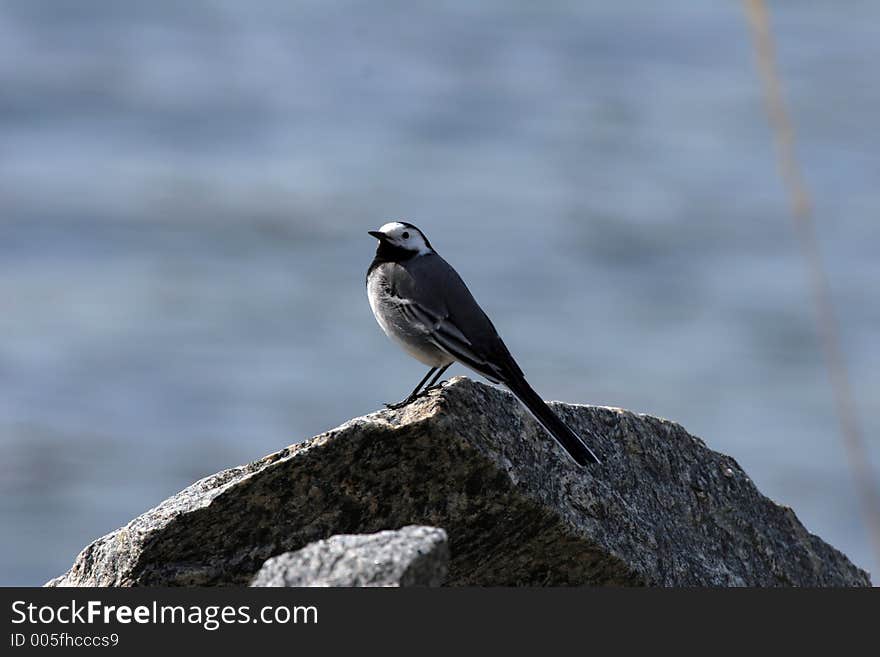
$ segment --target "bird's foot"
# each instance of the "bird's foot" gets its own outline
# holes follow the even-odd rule
[[[384,406],[389,409],[396,410],[400,409],[406,406],[417,398],[417,396],[410,396],[405,399],[395,403],[385,403]]]
[[[441,381],[431,386],[424,388],[418,393],[410,396],[405,399],[395,403],[385,403],[384,406],[389,409],[398,410],[419,399],[426,396],[432,390],[441,388],[446,381]]]
[[[441,389],[449,380],[443,380],[423,389],[419,396],[426,395],[429,391]]]

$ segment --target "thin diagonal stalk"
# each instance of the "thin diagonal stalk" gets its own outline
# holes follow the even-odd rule
[[[840,437],[846,452],[852,476],[855,483],[865,524],[868,529],[874,550],[876,566],[880,569],[880,499],[854,402],[849,376],[843,352],[827,274],[824,268],[814,224],[812,204],[795,152],[795,136],[777,71],[775,48],[767,10],[764,0],[744,0],[747,15],[756,52],[757,66],[762,82],[768,116],[775,136],[780,170],[789,200],[798,239],[808,270],[810,288],[827,369],[833,391],[840,428]]]

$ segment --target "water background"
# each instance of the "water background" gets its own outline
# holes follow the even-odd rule
[[[81,548],[204,475],[257,458],[404,396],[424,372],[385,338],[370,314],[362,281],[375,245],[365,232],[398,217],[420,225],[480,299],[536,389],[546,398],[620,406],[677,420],[716,449],[733,455],[767,495],[794,508],[803,523],[868,569],[874,566],[841,443],[800,255],[778,173],[744,16],[739,2],[333,2],[6,1],[0,11],[0,584],[37,585],[67,569]],[[880,84],[880,5],[870,1],[771,3],[781,69],[796,125],[858,404],[876,468],[880,459],[880,222]]]

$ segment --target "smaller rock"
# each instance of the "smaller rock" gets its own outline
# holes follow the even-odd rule
[[[446,579],[449,559],[447,535],[443,529],[424,526],[408,526],[400,529],[383,531],[373,534],[351,535],[337,535],[325,540],[314,542],[299,550],[278,555],[266,560],[251,582],[251,587],[386,587],[441,586]]]

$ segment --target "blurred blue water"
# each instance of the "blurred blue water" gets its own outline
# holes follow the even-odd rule
[[[423,371],[382,336],[364,299],[363,276],[375,246],[365,232],[394,217],[415,221],[469,282],[537,389],[547,398],[620,406],[673,418],[740,462],[769,496],[793,507],[808,527],[870,568],[870,551],[843,454],[800,258],[778,176],[743,15],[738,3],[472,2],[409,3],[21,1],[0,3],[0,532],[0,584],[38,584],[66,569],[80,548],[195,480],[323,431],[407,393]],[[878,4],[864,0],[841,10],[832,3],[772,3],[780,63],[793,110],[858,402],[875,463],[880,452],[880,305],[877,297],[880,169]]]

